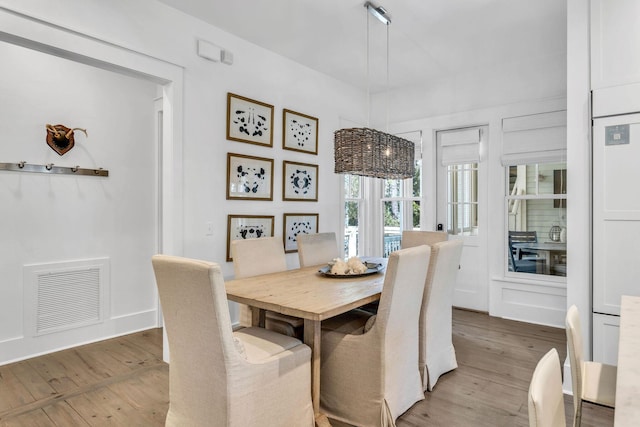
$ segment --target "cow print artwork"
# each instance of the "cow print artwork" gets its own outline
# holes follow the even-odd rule
[[[311,191],[312,187],[312,178],[308,171],[304,170],[296,169],[294,173],[289,176],[290,183],[292,184],[293,190],[295,194],[302,195],[306,195]]]
[[[250,193],[257,194],[265,183],[266,173],[265,168],[251,167],[240,165],[236,169],[236,175],[240,188],[237,190],[244,193]]]
[[[287,236],[287,240],[291,243],[297,243],[297,236],[300,234],[308,234],[312,233],[313,228],[312,227],[311,221],[294,221],[288,231]]]
[[[307,143],[309,142],[312,135],[313,130],[310,123],[303,123],[299,121],[294,118],[289,121],[289,128],[290,136],[295,140],[295,144],[300,148],[304,148]]]
[[[260,137],[267,133],[269,130],[267,117],[261,114],[257,113],[253,107],[248,107],[245,109],[235,109],[232,122],[237,126],[237,131],[251,137]]]

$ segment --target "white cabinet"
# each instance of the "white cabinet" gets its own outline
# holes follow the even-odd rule
[[[595,119],[593,129],[593,311],[598,313],[620,315],[620,296],[625,295],[640,295],[640,263],[637,258],[640,251],[640,193],[636,190],[640,179],[640,169],[637,164],[640,157],[640,114],[629,114],[613,117]]]
[[[620,317],[617,316],[594,313],[593,318],[593,361],[614,365],[617,365],[618,353],[618,344]]]
[[[591,0],[591,70],[592,90],[608,87],[624,85],[640,82],[640,26],[637,21],[640,16],[640,0]]]

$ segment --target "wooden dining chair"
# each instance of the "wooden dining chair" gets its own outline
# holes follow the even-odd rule
[[[337,243],[335,232],[325,232],[327,233],[303,234],[299,234],[297,238],[298,254],[300,267],[305,267],[309,266],[325,264],[332,260],[341,256]]]
[[[553,348],[543,356],[538,363],[534,371],[531,381],[528,394],[528,409],[529,423],[530,427],[566,427],[566,423],[564,406],[564,402],[560,364],[557,349]]]
[[[277,237],[262,238],[242,240],[235,240],[231,242],[231,249],[235,274],[235,278],[242,278],[271,273],[279,272],[287,270],[286,257],[282,240]],[[290,336],[302,337],[304,320],[302,319],[278,313],[266,311],[265,328]],[[240,304],[240,326],[252,326],[252,313],[250,307],[244,304]]]
[[[179,426],[212,427],[292,426],[309,427],[315,425],[311,396],[311,349],[297,339],[260,328],[249,327],[233,332],[229,313],[224,281],[219,265],[215,263],[165,255],[156,255],[152,259],[169,347],[169,407],[165,425],[169,427]]]
[[[389,257],[378,311],[377,315],[355,310],[322,322],[321,361],[321,411],[337,421],[359,426],[394,426],[396,419],[416,402],[425,398],[417,367],[418,361],[418,320],[428,265],[429,249],[426,245],[393,252]]]
[[[617,370],[615,366],[584,360],[583,351],[584,347],[578,308],[573,304],[567,311],[566,320],[566,332],[572,380],[573,396],[573,426],[578,427],[581,423],[582,407],[583,401],[614,408]]]

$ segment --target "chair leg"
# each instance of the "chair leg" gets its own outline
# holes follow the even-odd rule
[[[583,399],[578,399],[577,407],[575,408],[574,409],[574,420],[573,427],[580,427],[581,423],[582,400]]]

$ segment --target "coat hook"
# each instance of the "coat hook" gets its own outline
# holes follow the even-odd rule
[[[55,164],[52,163],[50,163],[45,166],[47,170],[52,170],[53,165]]]
[[[104,168],[97,168],[99,169],[94,169],[94,174],[98,175],[103,169]]]
[[[25,161],[21,161],[18,163],[18,167],[21,169],[23,169],[25,165],[26,162]]]
[[[71,171],[75,173],[78,171],[79,167],[79,165],[75,165],[77,166],[71,168]]]

